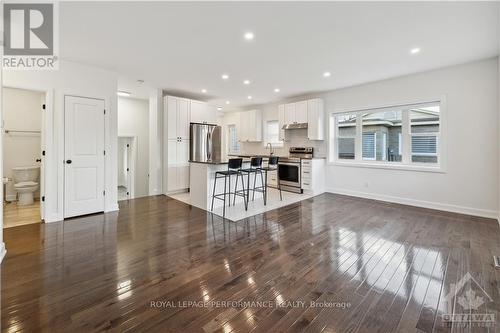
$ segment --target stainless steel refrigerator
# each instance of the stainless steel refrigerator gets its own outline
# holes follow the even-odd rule
[[[190,161],[202,162],[221,161],[222,139],[221,127],[216,125],[208,124],[190,123]]]

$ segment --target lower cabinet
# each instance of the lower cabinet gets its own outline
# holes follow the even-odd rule
[[[325,192],[325,159],[303,159],[301,162],[301,186],[305,193],[319,194]]]
[[[183,190],[189,188],[189,165],[185,166],[169,166],[167,169],[167,192],[171,192]]]
[[[277,171],[268,171],[267,180],[267,185],[273,187],[277,187],[278,184],[277,179]]]
[[[166,172],[167,186],[167,192],[173,192],[188,189],[190,185],[189,182],[189,140],[178,139],[174,140],[168,140],[167,145],[167,168]]]

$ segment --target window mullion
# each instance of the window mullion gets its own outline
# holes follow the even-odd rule
[[[405,164],[409,164],[411,159],[411,145],[410,122],[410,113],[407,109],[402,112],[402,130],[401,128],[402,136],[402,149],[403,147],[402,156],[402,163]]]
[[[362,155],[362,121],[363,113],[359,112],[358,114],[357,112],[356,123],[356,129],[355,150],[355,160],[357,161],[361,161],[363,160]]]

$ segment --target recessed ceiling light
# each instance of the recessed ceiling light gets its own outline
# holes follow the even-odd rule
[[[203,93],[207,93],[207,90],[206,89],[202,89],[201,92]]]
[[[250,84],[250,80],[245,80],[244,79],[243,84],[248,85]]]
[[[275,88],[274,91],[275,92],[277,93],[281,91],[280,90],[279,88]]]
[[[130,96],[131,94],[130,92],[124,91],[117,91],[117,95],[120,96]]]
[[[254,39],[254,34],[251,32],[247,32],[244,34],[244,38],[249,41]]]
[[[253,97],[250,95],[246,97],[249,99],[250,101]]]
[[[229,75],[227,74],[222,74],[221,77],[224,81],[225,80],[229,79]]]
[[[331,75],[331,73],[327,71],[328,72],[324,72],[323,75],[325,77],[330,77]]]
[[[222,110],[222,107],[217,107],[217,110],[220,111]]]
[[[421,49],[417,47],[413,48],[410,50],[411,55],[412,54],[416,54],[420,53]]]
[[[225,104],[228,105],[230,104],[230,101],[226,101]]]

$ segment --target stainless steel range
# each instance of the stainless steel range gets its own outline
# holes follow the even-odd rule
[[[302,193],[303,191],[301,187],[301,159],[311,159],[313,156],[313,147],[290,147],[289,152],[289,158],[279,158],[278,168],[280,184],[282,185],[282,189],[285,190],[298,193]]]

